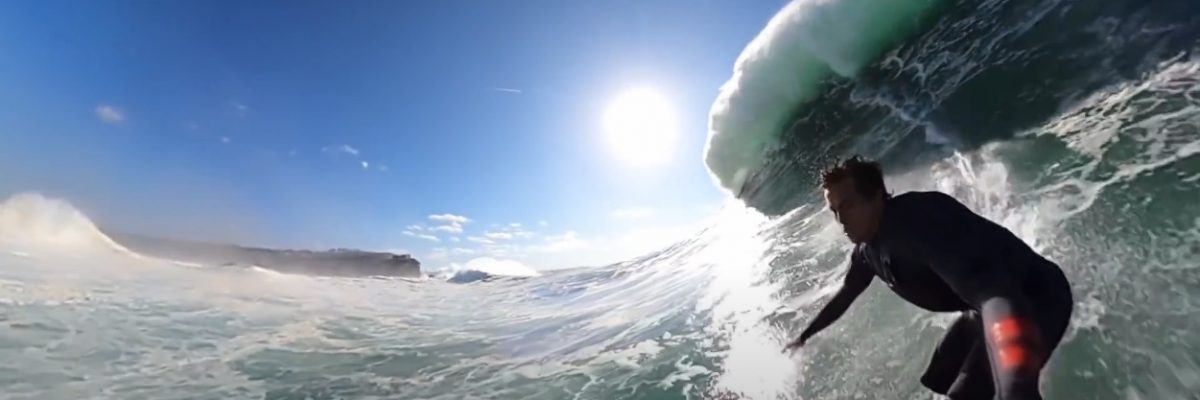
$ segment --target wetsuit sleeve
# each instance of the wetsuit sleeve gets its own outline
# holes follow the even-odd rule
[[[874,278],[874,274],[869,267],[863,263],[855,252],[851,257],[848,270],[843,280],[842,286],[832,299],[818,314],[801,335],[801,342],[805,341],[813,335],[827,327],[841,317],[857,297],[867,289]]]
[[[1038,327],[1034,323],[1030,301],[1020,287],[1020,273],[1025,266],[1017,265],[1004,265],[1004,244],[1013,239],[1000,236],[1012,233],[975,214],[952,197],[943,194],[932,199],[921,214],[928,222],[913,230],[913,246],[952,290],[981,314],[1000,399],[1011,400],[1040,399],[1037,389],[1038,372],[1045,359]]]

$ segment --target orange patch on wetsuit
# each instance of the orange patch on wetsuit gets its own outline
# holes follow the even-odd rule
[[[1033,328],[1015,317],[1011,317],[996,322],[991,326],[992,340],[996,344],[998,363],[1001,368],[1010,369],[1034,364],[1036,362],[1033,351],[1029,348],[1035,336],[1027,334],[1025,330]]]
[[[1017,368],[1028,363],[1030,357],[1029,356],[1024,348],[1017,344],[1010,344],[1002,347],[998,350],[998,359],[1000,367],[1007,369]]]

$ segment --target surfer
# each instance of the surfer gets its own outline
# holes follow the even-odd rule
[[[887,192],[879,163],[856,156],[839,161],[822,174],[825,200],[850,241],[855,245],[841,289],[787,348],[793,350],[804,345],[809,338],[838,319],[877,276],[900,298],[928,311],[961,313],[937,346],[920,382],[933,391],[953,399],[997,399],[1012,400],[1042,399],[1038,391],[1039,373],[1065,332],[1073,307],[1070,285],[1059,266],[1039,255],[1006,228],[978,215],[952,197],[941,192],[911,192],[893,196]]]

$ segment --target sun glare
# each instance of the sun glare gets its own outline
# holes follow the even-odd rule
[[[653,90],[645,89],[635,89],[623,93],[611,102],[604,116],[604,122],[607,140],[611,149],[619,158],[632,165],[645,166],[662,164],[669,160],[673,152],[678,133],[673,112],[666,99]]]

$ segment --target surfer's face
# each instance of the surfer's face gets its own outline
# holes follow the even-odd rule
[[[855,244],[862,243],[870,240],[876,231],[882,214],[882,192],[870,197],[863,195],[857,191],[853,177],[849,177],[825,188],[825,197],[829,208],[834,214],[838,222],[842,225],[845,235]]]

